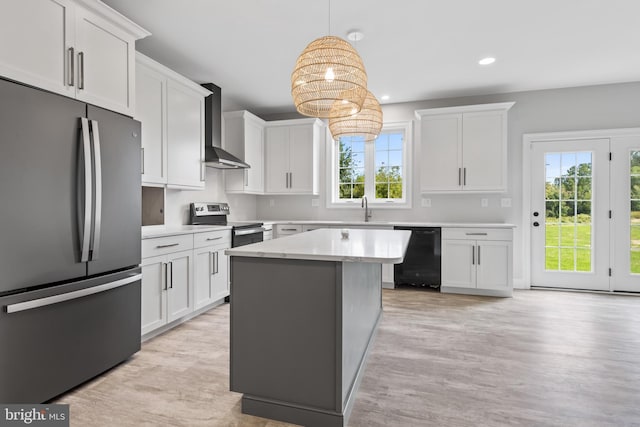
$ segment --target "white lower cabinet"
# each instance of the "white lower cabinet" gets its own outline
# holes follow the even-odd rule
[[[207,307],[229,295],[229,261],[224,251],[231,246],[231,234],[229,229],[143,239],[142,244],[142,295],[141,332],[143,336],[158,330],[163,331],[197,315]]]
[[[142,259],[142,318],[141,331],[142,335],[152,331],[166,324],[185,316],[193,311],[193,283],[192,279],[193,263],[193,250],[186,250]]]
[[[442,292],[461,293],[501,296],[511,296],[513,287],[512,246],[512,229],[507,229],[442,228]]]
[[[194,248],[195,310],[199,309],[230,295],[229,276],[229,257],[225,254],[225,250],[230,248],[230,234],[228,230],[219,232],[203,233],[194,236]],[[208,244],[207,246],[199,247],[202,244]]]

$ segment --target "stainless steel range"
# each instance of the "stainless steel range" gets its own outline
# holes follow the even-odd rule
[[[231,222],[227,221],[230,210],[227,203],[211,202],[194,202],[190,204],[190,223],[193,225],[228,225],[232,226],[232,247],[236,247],[263,241],[263,234],[264,232],[263,223],[251,221]]]

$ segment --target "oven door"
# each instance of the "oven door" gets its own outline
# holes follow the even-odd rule
[[[264,227],[257,227],[256,228],[242,229],[238,229],[233,231],[232,240],[232,247],[237,247],[264,241],[263,240]]]

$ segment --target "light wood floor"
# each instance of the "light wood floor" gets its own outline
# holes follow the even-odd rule
[[[512,300],[442,294],[415,290],[384,291],[384,317],[358,393],[349,426],[356,427],[450,426],[577,426],[581,427],[640,426],[640,297],[546,291],[516,291]],[[253,426],[277,427],[291,425],[240,414],[240,395],[228,391],[229,351],[229,305],[222,305],[144,344],[142,350],[128,361],[102,376],[59,398],[57,402],[70,404],[72,426]]]

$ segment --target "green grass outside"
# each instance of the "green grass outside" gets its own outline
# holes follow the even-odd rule
[[[574,271],[587,272],[591,271],[591,224],[575,223],[546,223],[546,252],[545,261],[547,270],[558,271]],[[631,246],[630,255],[631,273],[640,274],[640,225],[632,224],[631,229]]]

